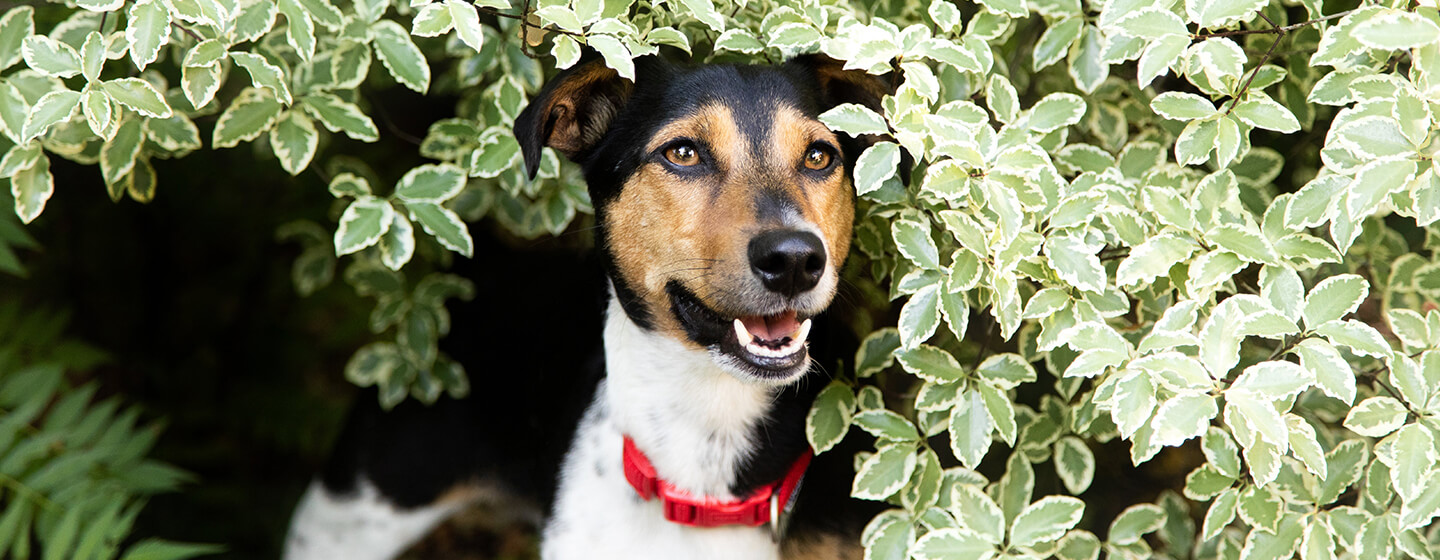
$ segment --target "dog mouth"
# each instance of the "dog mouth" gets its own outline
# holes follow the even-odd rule
[[[775,313],[728,317],[708,307],[687,289],[677,283],[671,283],[667,288],[675,314],[686,334],[694,341],[711,349],[720,364],[740,373],[771,381],[787,380],[804,372],[808,367],[808,339],[813,321],[794,308],[785,308]]]

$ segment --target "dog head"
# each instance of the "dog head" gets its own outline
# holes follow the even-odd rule
[[[709,351],[720,366],[743,378],[772,383],[790,382],[809,369],[806,342],[811,317],[823,311],[833,299],[850,242],[854,205],[851,171],[863,143],[828,129],[816,116],[840,103],[860,103],[878,110],[886,88],[877,78],[858,71],[844,71],[836,61],[810,55],[779,66],[714,65],[681,68],[650,58],[637,60],[637,78],[632,84],[597,60],[570,69],[549,83],[520,115],[514,127],[530,174],[535,175],[542,146],[550,146],[583,166],[599,224],[597,243],[607,260],[614,291],[628,317],[640,327]]]

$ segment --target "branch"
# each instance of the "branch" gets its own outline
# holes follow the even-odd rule
[[[1271,29],[1243,30],[1201,34],[1195,34],[1191,36],[1198,39],[1257,34],[1284,34],[1298,29],[1307,26],[1343,17],[1349,15],[1359,8],[1338,13],[1331,15],[1281,27],[1274,27],[1273,24]]]
[[[1261,12],[1256,12],[1260,17],[1272,25],[1272,30],[1277,30],[1275,38],[1269,48],[1251,72],[1241,89],[1232,99],[1229,109],[1226,110],[1226,116],[1232,113],[1238,104],[1240,98],[1244,97],[1259,71],[1273,54],[1278,44],[1288,32],[1279,30],[1272,21]]]
[[[532,13],[527,7],[521,15],[511,14],[501,12],[494,8],[483,6],[475,6],[482,13],[495,16],[518,20],[521,22],[522,28],[531,29],[535,29],[567,35],[574,37],[584,38],[583,33],[577,33],[549,26],[539,26],[529,23],[528,18]]]

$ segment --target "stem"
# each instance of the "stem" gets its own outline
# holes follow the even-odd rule
[[[493,8],[481,6],[475,6],[482,13],[495,16],[519,20],[524,28],[536,29],[546,31],[567,35],[574,37],[584,37],[583,33],[577,33],[549,26],[536,26],[528,22],[528,16],[531,12],[527,9],[520,15],[504,13]]]
[[[1310,25],[1344,17],[1356,11],[1356,9],[1352,9],[1346,11],[1331,15],[1281,27],[1273,27],[1269,29],[1243,30],[1201,34],[1196,34],[1192,36],[1201,39],[1257,34],[1283,34]]]
[[[196,33],[177,22],[171,21],[171,26],[175,28],[180,30],[198,42],[202,42],[205,40],[196,34]]]
[[[1230,107],[1225,114],[1229,115],[1237,106],[1240,98],[1244,97],[1259,71],[1268,60],[1274,52],[1279,42],[1283,39],[1286,32],[1278,32],[1270,47],[1254,69],[1250,73],[1241,89],[1232,100]],[[1257,12],[1266,22],[1271,24],[1273,29],[1278,29],[1262,12]]]
[[[0,486],[8,488],[17,496],[21,495],[48,510],[55,511],[59,511],[60,507],[43,495],[25,485],[18,480],[6,474],[0,473]]]

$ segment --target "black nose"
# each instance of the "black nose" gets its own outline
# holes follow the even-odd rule
[[[824,270],[826,259],[823,244],[818,236],[810,232],[791,230],[772,230],[754,237],[749,244],[748,255],[752,270],[768,290],[788,296],[793,296],[817,286]]]

